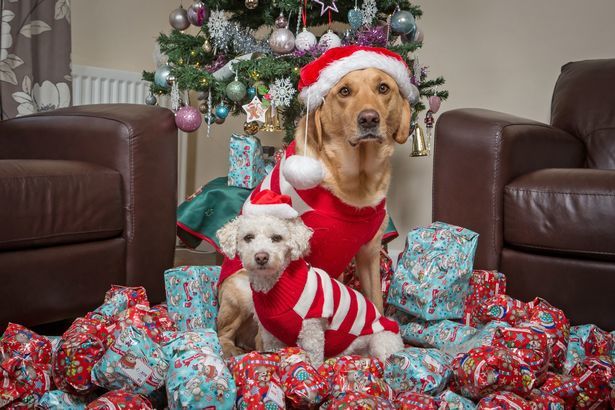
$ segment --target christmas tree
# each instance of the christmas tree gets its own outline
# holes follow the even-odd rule
[[[163,56],[155,72],[143,71],[143,78],[152,82],[148,104],[156,104],[156,95],[171,94],[172,108],[179,109],[176,120],[183,131],[194,131],[201,124],[201,113],[206,124],[222,123],[229,114],[247,113],[246,132],[251,133],[258,131],[260,121],[269,132],[280,128],[276,120],[281,115],[287,141],[292,140],[296,123],[304,111],[296,91],[301,67],[313,60],[329,48],[349,44],[385,47],[401,55],[411,69],[413,84],[417,87],[411,100],[413,111],[412,124],[416,126],[421,112],[429,108],[425,120],[428,130],[433,124],[433,114],[439,109],[440,101],[447,98],[449,92],[437,88],[445,83],[443,78],[428,79],[427,67],[420,65],[416,51],[421,48],[423,35],[417,23],[422,13],[420,8],[407,1],[371,0],[342,1],[336,0],[246,0],[242,2],[227,0],[195,0],[187,10],[181,7],[171,12],[169,20],[173,29],[170,34],[161,33],[157,41]],[[196,91],[201,102],[198,111],[180,100],[179,91]],[[329,26],[319,40],[312,32],[316,26]],[[198,27],[195,35],[184,32],[191,25]],[[343,27],[343,32],[334,33],[332,26]],[[428,106],[420,98],[427,97]]]

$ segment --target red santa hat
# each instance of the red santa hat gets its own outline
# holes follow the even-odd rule
[[[263,216],[267,215],[285,219],[290,219],[298,217],[298,213],[292,206],[291,196],[278,194],[271,190],[262,190],[253,195],[255,196],[245,203],[242,211],[244,215],[259,216]]]
[[[352,71],[370,68],[377,68],[391,76],[396,82],[403,96],[409,99],[416,91],[411,82],[409,69],[402,57],[396,53],[384,48],[363,46],[346,46],[329,49],[317,59],[308,64],[301,69],[298,88],[300,92],[299,98],[307,105],[308,112],[319,106],[323,99],[334,85],[343,77]]]

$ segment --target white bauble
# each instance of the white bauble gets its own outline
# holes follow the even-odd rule
[[[301,51],[305,51],[315,46],[317,42],[316,36],[305,28],[298,34],[295,40],[295,47]]]
[[[276,28],[272,33],[269,39],[269,44],[271,48],[275,53],[280,54],[285,54],[289,53],[294,49],[295,45],[295,40],[294,36],[292,32],[286,28]]]
[[[340,47],[342,43],[340,37],[336,35],[333,31],[329,30],[320,38],[318,45],[326,47],[327,50],[332,48],[339,47]]]

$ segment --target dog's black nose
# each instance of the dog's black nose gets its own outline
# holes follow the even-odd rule
[[[265,252],[258,252],[260,253],[256,253],[254,257],[255,258],[255,262],[259,265],[262,266],[266,265],[269,259],[269,254]]]
[[[378,126],[380,118],[378,112],[372,109],[368,109],[360,112],[358,116],[358,124],[363,127],[368,128]]]

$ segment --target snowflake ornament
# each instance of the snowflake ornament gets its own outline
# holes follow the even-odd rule
[[[289,107],[294,96],[296,91],[289,77],[274,80],[274,84],[270,85],[269,92],[272,102],[278,107]]]
[[[364,0],[362,6],[363,21],[363,25],[370,26],[377,14],[378,10],[376,3],[376,0]]]
[[[211,13],[207,26],[209,30],[210,37],[215,41],[220,41],[224,38],[229,25],[230,24],[223,11],[216,10]]]

